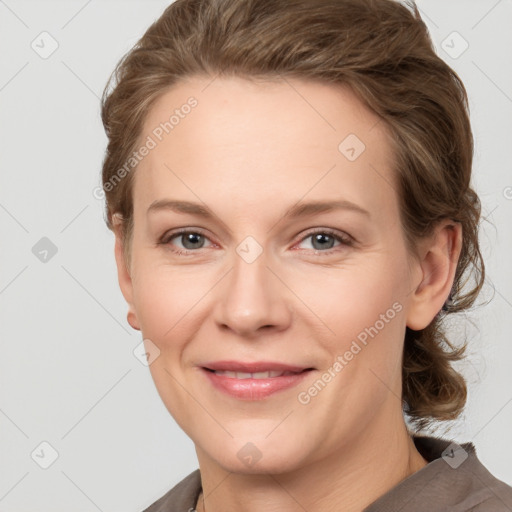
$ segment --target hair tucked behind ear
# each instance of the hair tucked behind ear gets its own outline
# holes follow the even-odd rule
[[[106,195],[106,223],[112,230],[112,213],[122,214],[126,250],[129,251],[133,224],[132,184],[134,171],[119,180],[119,171],[135,149],[145,117],[155,101],[179,80],[194,75],[235,75],[258,78],[294,77],[350,87],[367,106],[380,116],[391,134],[399,186],[401,221],[409,249],[413,254],[418,241],[429,234],[440,220],[448,218],[462,225],[463,243],[452,292],[452,304],[421,331],[406,330],[403,358],[403,398],[410,419],[420,429],[433,420],[453,419],[462,411],[466,398],[465,380],[452,368],[452,363],[462,357],[464,349],[451,346],[443,327],[443,317],[470,308],[481,289],[485,275],[478,240],[480,202],[470,185],[473,145],[465,88],[457,75],[435,52],[426,27],[414,5],[407,6],[392,0],[175,0],[150,27],[136,45],[119,63],[104,92],[102,102],[102,118],[108,138],[108,145],[103,165],[103,184]],[[115,77],[115,87],[108,92],[109,84]]]

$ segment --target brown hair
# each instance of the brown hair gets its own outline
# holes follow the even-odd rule
[[[146,115],[156,100],[181,79],[193,76],[235,75],[250,78],[274,79],[284,77],[318,80],[325,83],[350,87],[365,105],[381,117],[391,135],[396,161],[402,225],[409,250],[414,254],[417,241],[431,233],[440,220],[448,218],[462,225],[463,243],[449,302],[425,330],[406,330],[403,357],[403,402],[410,421],[420,430],[434,420],[454,419],[461,413],[466,401],[466,385],[462,376],[453,369],[452,363],[462,358],[467,342],[457,347],[447,339],[443,327],[444,316],[470,308],[484,282],[484,264],[479,250],[478,233],[481,203],[470,185],[473,151],[473,143],[465,88],[458,76],[435,52],[428,32],[415,4],[404,5],[394,0],[175,0],[149,28],[135,46],[120,61],[105,87],[102,100],[102,120],[109,140],[101,174],[106,195],[106,223],[111,230],[113,213],[121,215],[125,249],[129,254],[133,227],[132,171],[112,186],[113,180],[136,147]],[[112,91],[107,89],[114,78],[116,83]],[[471,279],[469,290],[463,290]]]

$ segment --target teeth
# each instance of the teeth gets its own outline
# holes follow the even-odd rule
[[[277,376],[279,375],[271,375],[273,374],[269,371],[266,371],[262,372],[257,372],[252,374],[253,378],[257,379],[261,379],[273,377]],[[279,374],[281,372],[277,372]],[[275,372],[273,372],[273,373],[277,373]]]
[[[291,375],[295,372],[271,371],[267,371],[251,373],[244,372],[222,371],[216,371],[213,373],[220,375],[231,378],[244,379],[250,379],[248,378],[257,379],[263,379],[277,377],[285,375]]]

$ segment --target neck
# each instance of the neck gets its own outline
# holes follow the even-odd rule
[[[198,512],[220,512],[226,510],[237,510],[241,512],[295,512],[300,509],[316,512],[340,511],[345,512],[360,512],[404,479],[425,466],[427,462],[417,450],[400,414],[400,425],[389,421],[385,429],[374,429],[381,426],[374,423],[371,427],[372,432],[360,431],[356,437],[326,458],[315,461],[291,472],[275,474],[249,474],[231,473],[221,468],[198,449],[198,453],[204,497],[200,496],[197,506]]]

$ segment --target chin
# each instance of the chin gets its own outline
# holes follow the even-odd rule
[[[226,471],[241,474],[253,475],[262,474],[280,474],[290,472],[299,468],[304,465],[307,454],[302,451],[298,451],[298,448],[304,448],[304,442],[292,442],[287,446],[286,442],[280,443],[270,443],[269,440],[261,439],[254,442],[235,439],[227,446],[220,450],[216,447],[211,450],[207,450],[208,456]]]

